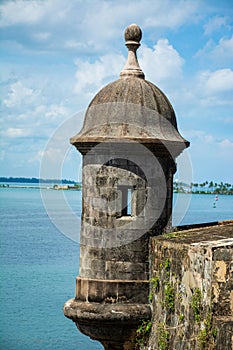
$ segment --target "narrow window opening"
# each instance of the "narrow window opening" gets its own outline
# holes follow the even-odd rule
[[[132,208],[131,204],[132,196],[132,188],[130,188],[126,186],[121,186],[122,198],[122,205],[121,216],[132,216]]]
[[[131,210],[131,204],[132,194],[132,190],[130,189],[128,189],[127,194],[127,215],[131,216],[132,215]]]

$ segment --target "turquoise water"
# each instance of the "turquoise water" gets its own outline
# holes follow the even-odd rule
[[[233,195],[218,195],[217,201],[215,195],[211,194],[206,194],[202,195],[196,194],[192,195],[186,194],[174,194],[173,217],[173,225],[180,225],[200,223],[210,222],[214,221],[231,220],[233,219]],[[177,207],[177,202],[179,204]],[[182,218],[183,214],[185,216]],[[182,219],[180,222],[180,217]]]
[[[78,274],[79,264],[79,247],[78,243],[68,238],[53,225],[43,205],[39,189],[3,188],[0,190],[1,224],[1,287],[0,292],[1,314],[0,348],[6,350],[68,350],[72,349],[85,350],[103,349],[101,345],[82,335],[76,328],[74,323],[63,316],[63,303],[74,296],[75,288],[75,278]],[[188,195],[174,195],[174,202],[175,211],[173,220],[175,224],[183,224],[233,219],[233,196],[220,196],[214,209],[215,195],[192,195],[189,207],[188,203],[190,199]],[[70,206],[77,217],[80,218],[81,212],[81,192],[74,191],[50,191],[45,189],[46,196],[60,220],[65,226],[74,231],[79,231],[79,219],[74,223],[69,221],[70,215],[66,209]],[[67,208],[60,205],[60,197],[64,194]],[[180,218],[187,209],[186,214],[180,223]]]
[[[0,348],[6,350],[68,350],[72,349],[85,350],[104,349],[99,343],[92,341],[80,333],[72,321],[63,316],[63,303],[73,297],[75,290],[75,279],[78,273],[79,255],[79,246],[59,232],[50,221],[41,201],[39,189],[0,189],[1,221],[1,253],[0,262],[1,282],[0,297],[1,311]],[[78,192],[69,192],[67,194],[73,202],[74,207],[80,208],[80,198],[76,199]],[[56,202],[57,191],[51,191],[52,196]]]

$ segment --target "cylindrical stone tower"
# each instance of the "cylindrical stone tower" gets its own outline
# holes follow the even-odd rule
[[[161,90],[146,80],[137,60],[136,50],[140,46],[141,30],[138,26],[133,24],[128,27],[125,32],[126,45],[129,51],[127,63],[120,74],[120,79],[104,87],[92,100],[87,110],[82,130],[70,140],[83,156],[82,203],[82,220],[80,240],[80,274],[77,278],[75,299],[70,300],[65,304],[64,311],[65,315],[73,320],[81,331],[92,338],[100,341],[106,349],[134,349],[134,338],[137,327],[144,320],[149,320],[152,314],[148,300],[149,292],[149,237],[164,233],[171,224],[173,175],[176,170],[175,158],[190,144],[178,132],[175,114],[171,104]]]

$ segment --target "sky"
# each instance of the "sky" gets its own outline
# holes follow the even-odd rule
[[[75,135],[81,128],[85,111],[91,100],[102,87],[118,78],[127,58],[127,50],[124,44],[124,29],[134,22],[141,27],[143,35],[138,54],[139,63],[147,79],[156,85],[167,95],[173,106],[176,113],[179,131],[191,144],[178,161],[181,170],[176,176],[177,180],[189,167],[189,179],[194,182],[212,181],[233,183],[233,0],[127,0],[67,0],[0,0],[1,66],[1,128],[0,176],[63,178],[80,180],[81,166],[81,157],[75,148],[69,144],[69,138]]]

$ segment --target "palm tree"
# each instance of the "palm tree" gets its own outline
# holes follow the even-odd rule
[[[198,186],[198,183],[193,183],[193,187],[195,187],[195,193]]]
[[[192,181],[190,184],[190,191],[192,194],[192,188],[194,184],[193,183]]]
[[[214,185],[213,181],[210,181],[209,184],[209,188],[213,193],[213,189]]]

